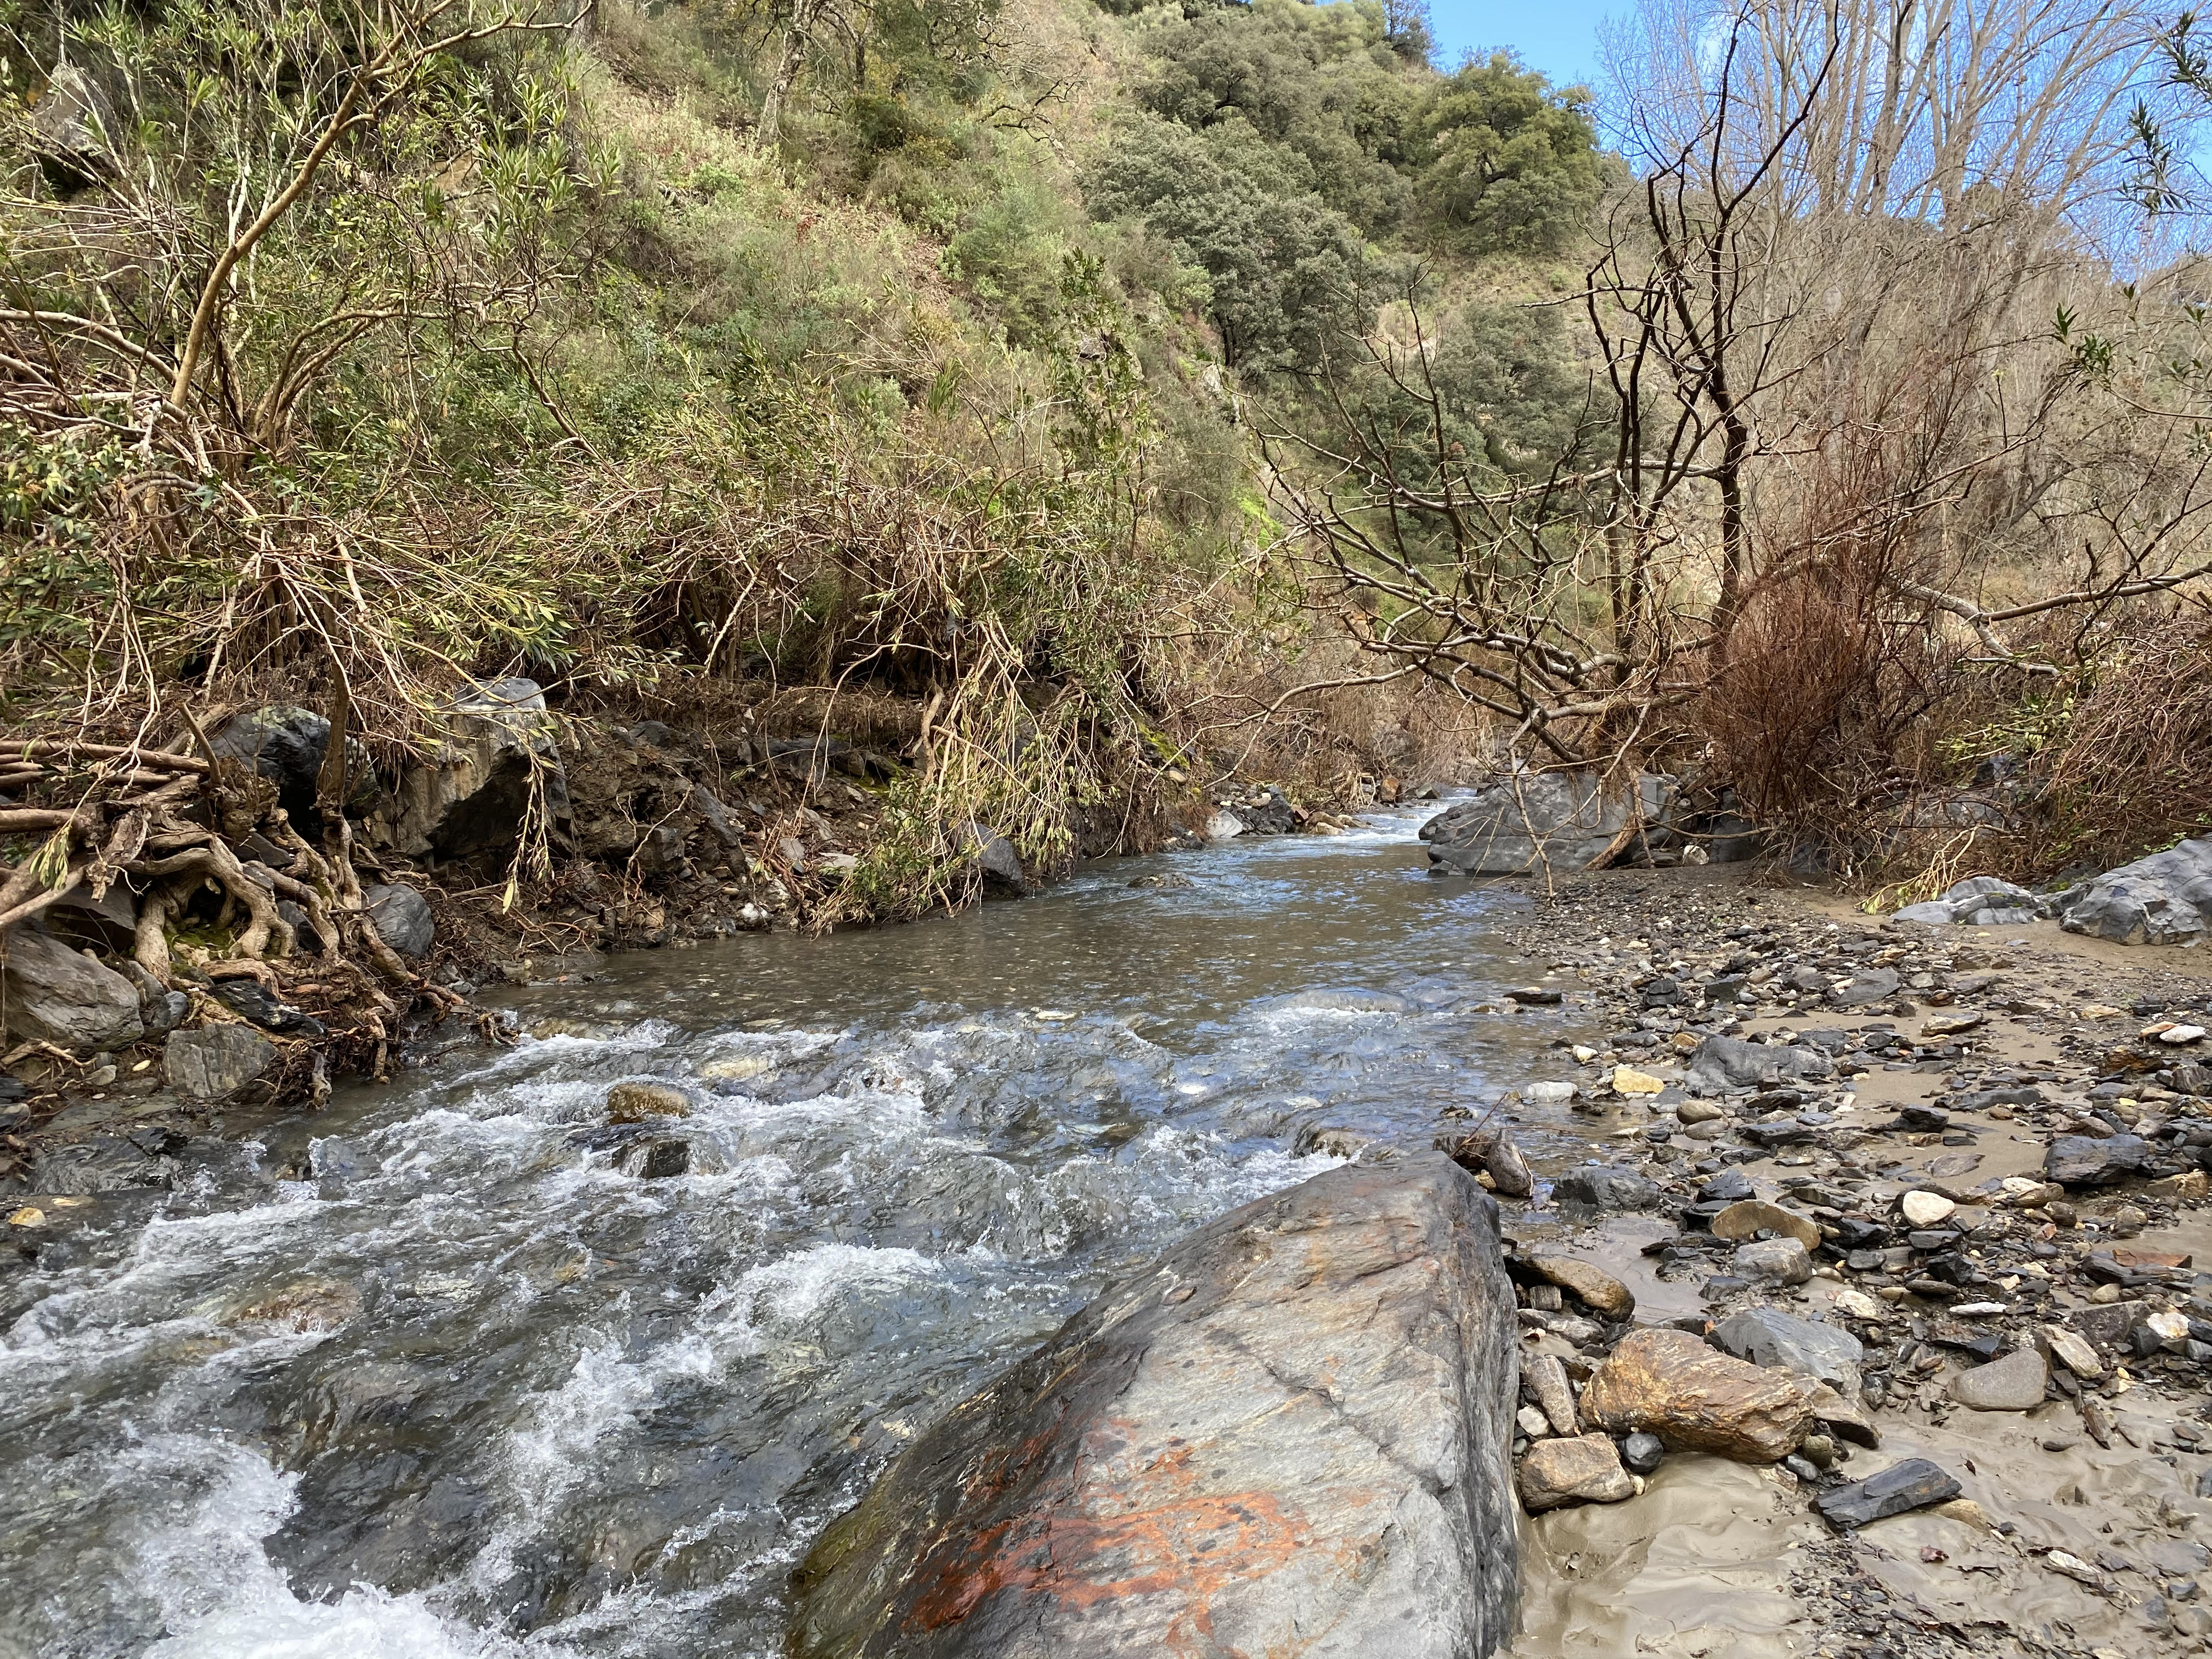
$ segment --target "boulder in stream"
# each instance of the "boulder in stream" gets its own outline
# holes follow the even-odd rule
[[[1341,1167],[1218,1219],[1091,1304],[1033,1355],[966,1400],[895,1461],[854,1510],[830,1526],[796,1576],[797,1610],[788,1651],[802,1659],[898,1655],[903,1659],[1073,1659],[1191,1651],[1480,1659],[1509,1639],[1514,1623],[1517,1559],[1509,1443],[1516,1401],[1515,1298],[1500,1262],[1495,1204],[1449,1159],[1426,1153],[1386,1168]]]
[[[1517,875],[1544,868],[1572,871],[1592,867],[1626,846],[1640,824],[1656,827],[1665,821],[1675,799],[1674,780],[1655,775],[1638,775],[1632,781],[1601,775],[1592,768],[1547,772],[1520,771],[1482,787],[1426,822],[1418,834],[1428,845],[1432,874]]]

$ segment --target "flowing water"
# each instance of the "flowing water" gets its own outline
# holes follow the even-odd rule
[[[1430,880],[1407,813],[1340,839],[1242,840],[1201,853],[1100,864],[1042,896],[915,926],[811,940],[778,935],[615,960],[599,981],[508,998],[534,1038],[343,1096],[313,1120],[284,1122],[0,1285],[0,1658],[442,1659],[456,1655],[766,1656],[780,1652],[786,1579],[813,1537],[933,1416],[1048,1334],[1107,1282],[1212,1216],[1328,1167],[1339,1128],[1425,1144],[1445,1107],[1492,1097],[1566,1028],[1558,1014],[1498,1012],[1495,993],[1534,974],[1503,942],[1520,901],[1476,884]],[[689,1172],[647,1180],[605,1126],[606,1089],[624,1079],[664,1079],[693,1093],[691,1113],[659,1129],[689,1144]]]

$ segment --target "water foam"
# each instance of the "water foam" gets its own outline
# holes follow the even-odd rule
[[[421,1593],[395,1595],[362,1583],[331,1602],[302,1601],[269,1560],[260,1540],[276,1529],[292,1508],[294,1481],[244,1449],[205,1441],[177,1451],[212,1457],[219,1479],[187,1522],[145,1539],[137,1552],[146,1588],[160,1608],[168,1633],[146,1650],[146,1659],[521,1659],[521,1645],[501,1634],[480,1631],[443,1614]],[[565,1659],[568,1650],[532,1643],[532,1659]]]

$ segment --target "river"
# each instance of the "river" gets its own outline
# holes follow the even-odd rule
[[[933,1415],[1045,1336],[1109,1280],[1215,1214],[1328,1167],[1334,1128],[1425,1145],[1447,1108],[1495,1098],[1568,1028],[1559,1012],[1506,1009],[1497,994],[1542,971],[1512,958],[1504,936],[1523,900],[1480,884],[1430,879],[1410,811],[1339,838],[1240,839],[1205,851],[1094,865],[1042,896],[913,926],[811,939],[776,934],[612,960],[597,981],[507,996],[531,1036],[507,1051],[469,1051],[288,1121],[0,1285],[0,1463],[10,1476],[0,1531],[0,1659],[434,1659],[513,1654],[710,1659],[780,1653],[786,1577],[817,1533]],[[658,1078],[690,1091],[688,1173],[645,1180],[597,1133],[611,1084]]]

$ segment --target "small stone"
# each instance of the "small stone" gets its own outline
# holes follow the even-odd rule
[[[1573,1395],[1561,1360],[1555,1355],[1542,1353],[1524,1353],[1521,1361],[1522,1376],[1537,1397],[1537,1405],[1553,1433],[1564,1437],[1573,1437],[1581,1434]]]
[[[1633,1474],[1643,1475],[1650,1474],[1658,1467],[1665,1454],[1665,1444],[1655,1435],[1640,1431],[1629,1434],[1621,1443],[1621,1454],[1624,1463]]]
[[[2062,1326],[2046,1324],[2042,1330],[2051,1355],[2078,1379],[2092,1382],[2102,1380],[2104,1368],[2093,1346],[2079,1333]]]
[[[364,888],[362,896],[371,925],[381,940],[401,956],[419,960],[428,955],[435,939],[434,920],[427,900],[416,889],[399,884],[380,884]]]
[[[2048,1365],[2040,1351],[2024,1347],[1990,1363],[1963,1372],[1951,1380],[1950,1395],[1956,1402],[1978,1411],[2028,1411],[2043,1403],[2049,1380]]]
[[[608,1122],[614,1124],[635,1124],[661,1117],[689,1115],[690,1100],[681,1091],[668,1085],[651,1083],[627,1082],[611,1086],[605,1100]]]
[[[1656,1182],[1631,1171],[1595,1166],[1586,1166],[1568,1171],[1558,1178],[1553,1188],[1554,1197],[1561,1202],[1582,1204],[1601,1209],[1632,1210],[1648,1209],[1658,1202],[1661,1194]]]
[[[1932,1227],[1949,1218],[1958,1207],[1954,1200],[1935,1193],[1915,1189],[1904,1194],[1899,1200],[1899,1208],[1907,1221],[1917,1229]]]
[[[2173,1025],[2157,1034],[2157,1040],[2163,1044],[2178,1046],[2198,1042],[2207,1035],[2207,1028],[2197,1024],[2180,1024]]]
[[[1436,1145],[1455,1162],[1472,1171],[1489,1176],[1494,1191],[1508,1197],[1527,1198],[1534,1192],[1534,1176],[1511,1134],[1501,1127],[1492,1127],[1463,1137],[1440,1139]]]
[[[1637,1485],[1624,1468],[1613,1440],[1602,1433],[1574,1437],[1542,1440],[1533,1445],[1518,1469],[1516,1484],[1524,1509],[1532,1515],[1577,1503],[1618,1503],[1635,1495]]]
[[[1539,986],[1528,986],[1509,989],[1505,994],[1509,1000],[1523,1006],[1558,1006],[1563,1003],[1563,994],[1559,989]]]
[[[1825,1433],[1808,1435],[1800,1448],[1799,1455],[1820,1471],[1832,1468],[1837,1460],[1838,1449],[1833,1437]]]
[[[1847,1316],[1866,1320],[1880,1320],[1885,1317],[1887,1311],[1881,1304],[1863,1291],[1846,1287],[1835,1293],[1834,1304],[1835,1310]]]
[[[1624,1066],[1618,1066],[1612,1074],[1611,1085],[1615,1093],[1625,1096],[1655,1096],[1662,1092],[1666,1085],[1662,1079]]]
[[[1803,1243],[1795,1237],[1750,1242],[1739,1246],[1734,1255],[1731,1271],[1750,1282],[1786,1286],[1808,1283],[1813,1276],[1813,1262]]]
[[[1916,1457],[1901,1462],[1869,1479],[1820,1493],[1814,1501],[1814,1509],[1833,1527],[1863,1527],[1877,1520],[1957,1498],[1962,1491],[1957,1480],[1929,1460]]]
[[[1633,1313],[1636,1304],[1632,1293],[1618,1279],[1589,1263],[1571,1257],[1549,1255],[1528,1257],[1528,1266],[1551,1283],[1571,1293],[1589,1307],[1616,1321],[1626,1320]]]
[[[1808,1250],[1818,1248],[1821,1237],[1817,1224],[1809,1218],[1756,1199],[1735,1201],[1713,1217],[1709,1227],[1715,1237],[1729,1242],[1739,1243],[1754,1238],[1762,1231],[1796,1240]]]
[[[1984,1024],[1986,1016],[1978,1011],[1925,1020],[1922,1024],[1921,1036],[1925,1038],[1937,1038],[1962,1035],[1975,1030]]]
[[[1516,1413],[1516,1423],[1523,1437],[1532,1441],[1540,1440],[1550,1435],[1553,1431],[1547,1414],[1537,1406],[1523,1406]]]
[[[1677,1108],[1677,1117],[1686,1126],[1720,1121],[1727,1116],[1723,1108],[1711,1102],[1699,1099],[1684,1099]]]

